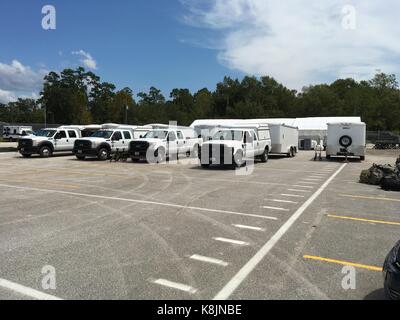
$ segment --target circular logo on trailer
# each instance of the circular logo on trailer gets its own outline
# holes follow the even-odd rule
[[[347,147],[351,146],[352,142],[352,138],[349,136],[342,136],[339,140],[339,144],[343,147],[347,148]]]

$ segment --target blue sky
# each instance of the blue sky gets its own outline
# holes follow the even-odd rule
[[[381,0],[287,0],[283,1],[269,0],[118,0],[112,1],[96,0],[0,0],[0,102],[14,100],[18,97],[38,95],[44,74],[49,71],[60,71],[67,67],[74,68],[81,64],[91,69],[105,81],[116,83],[118,90],[128,85],[135,93],[148,90],[151,85],[160,88],[167,98],[172,88],[188,88],[193,92],[205,87],[213,90],[217,82],[221,81],[225,75],[239,78],[245,75],[272,76],[291,89],[301,90],[303,86],[349,77],[359,80],[372,78],[377,70],[400,75],[400,50],[398,17],[400,10],[400,0],[385,0],[384,6]],[[46,31],[41,28],[42,7],[47,4],[56,7],[57,30]]]
[[[186,10],[181,2],[173,0],[96,1],[92,0],[78,1],[68,1],[2,0],[0,4],[0,63],[10,65],[14,59],[24,66],[29,66],[34,73],[43,70],[61,70],[66,67],[75,67],[82,64],[80,56],[72,53],[82,50],[90,55],[96,62],[97,69],[92,71],[101,76],[102,80],[115,83],[119,89],[129,85],[136,93],[147,90],[151,85],[161,89],[167,97],[172,89],[178,87],[187,87],[193,91],[206,87],[214,89],[217,82],[222,80],[224,75],[241,76],[241,72],[233,71],[217,62],[215,50],[196,45],[196,37],[202,38],[205,31],[188,25],[182,20]],[[55,6],[57,19],[56,30],[43,30],[41,26],[41,8],[48,3]],[[0,83],[0,89],[12,91],[18,88],[2,88]]]

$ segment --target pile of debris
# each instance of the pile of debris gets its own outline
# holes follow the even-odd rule
[[[373,185],[380,185],[384,190],[393,191],[400,191],[400,157],[396,160],[396,164],[394,167],[391,165],[380,165],[374,164],[370,169],[362,171],[360,177],[360,183],[363,183]]]

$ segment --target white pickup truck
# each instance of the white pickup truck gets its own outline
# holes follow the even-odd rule
[[[167,127],[150,130],[144,137],[135,140],[130,143],[130,154],[132,161],[136,162],[141,160],[145,160],[150,163],[159,163],[172,158],[177,159],[181,154],[197,158],[199,149],[202,143],[202,139],[197,137],[196,133],[193,129],[186,127]]]
[[[47,157],[51,156],[55,153],[69,153],[73,151],[75,140],[79,138],[84,134],[89,132],[92,133],[97,129],[93,126],[88,127],[82,126],[62,126],[58,128],[49,128],[38,130],[35,134],[28,137],[19,139],[18,146],[18,150],[23,157],[30,157],[34,154],[38,154],[42,157]]]
[[[142,126],[133,126],[113,124],[103,124],[102,129],[95,132],[92,136],[82,139],[76,140],[73,151],[77,159],[82,160],[88,157],[94,157],[100,160],[106,160],[110,158],[111,154],[118,152],[128,152],[130,142],[135,139],[146,133],[152,127]]]
[[[271,141],[269,127],[266,125],[255,125],[247,128],[234,126],[236,127],[219,129],[209,141],[203,143],[199,156],[201,165],[203,168],[207,168],[211,165],[232,165],[235,167],[240,167],[245,164],[246,158],[254,159],[258,158],[263,162],[267,162],[269,153],[271,149]]]

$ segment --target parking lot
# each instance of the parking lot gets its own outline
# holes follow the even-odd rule
[[[251,175],[235,175],[234,171],[223,168],[202,169],[193,163],[149,165],[144,163],[120,162],[79,161],[71,156],[23,159],[16,153],[0,153],[0,279],[0,299],[38,298],[40,292],[63,299],[381,299],[383,283],[381,268],[386,255],[400,237],[399,193],[386,192],[377,187],[358,184],[360,170],[370,167],[372,163],[394,163],[397,152],[370,152],[365,162],[313,161],[314,152],[300,152],[296,158],[273,158],[267,163],[257,163]],[[347,290],[342,287],[344,265],[354,265],[356,272],[356,288]],[[53,266],[56,272],[56,289],[44,290],[42,284],[44,266]]]

